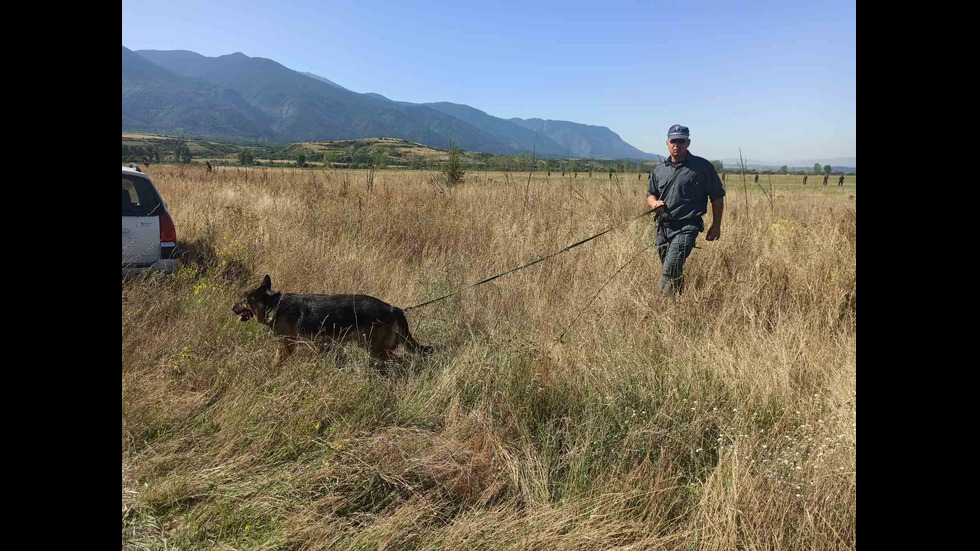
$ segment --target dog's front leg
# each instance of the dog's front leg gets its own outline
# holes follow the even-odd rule
[[[277,365],[282,363],[288,356],[292,354],[295,348],[295,342],[287,337],[279,339],[278,345],[275,354],[274,360]]]
[[[322,338],[315,340],[316,349],[318,354],[323,355],[330,354],[334,349],[335,344],[331,339],[325,338]]]

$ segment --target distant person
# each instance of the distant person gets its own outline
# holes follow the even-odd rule
[[[655,242],[663,268],[660,283],[660,291],[667,296],[673,296],[684,291],[683,266],[694,247],[698,233],[704,231],[703,216],[707,211],[708,200],[711,199],[712,223],[706,234],[706,241],[719,240],[724,204],[725,189],[713,165],[706,159],[689,153],[689,128],[674,124],[668,131],[667,146],[671,157],[654,167],[650,177],[646,200],[648,206],[657,213]]]
[[[212,170],[212,166],[209,161],[206,161],[206,166],[205,164],[206,172],[211,172]]]
[[[725,183],[726,179],[726,173],[723,171],[721,175],[721,179],[723,184]]]
[[[805,186],[807,183],[808,175],[805,174],[803,180],[803,185]]]
[[[756,182],[757,184],[759,179],[759,175],[757,172],[754,177],[755,184]]]
[[[829,174],[828,174],[824,176],[823,181],[823,185],[827,185],[828,184]]]
[[[844,181],[844,176],[845,175],[841,174],[837,185],[842,186]]]

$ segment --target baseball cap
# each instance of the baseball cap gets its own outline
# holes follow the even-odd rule
[[[689,139],[689,128],[678,124],[674,124],[668,131],[668,140],[673,139]]]

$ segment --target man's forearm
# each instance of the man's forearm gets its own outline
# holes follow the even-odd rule
[[[724,207],[724,198],[722,197],[711,202],[712,210],[712,225],[720,228],[723,215]]]

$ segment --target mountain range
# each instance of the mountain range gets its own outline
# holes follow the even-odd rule
[[[130,50],[122,46],[122,131],[128,131],[281,142],[325,141],[377,137],[399,138],[445,149],[454,141],[463,150],[503,154],[533,153],[537,156],[655,160],[656,156],[629,145],[609,128],[566,121],[494,117],[471,106],[447,102],[421,103],[394,101],[379,94],[353,92],[319,75],[294,71],[272,60],[236,53],[211,58],[188,50]]]

